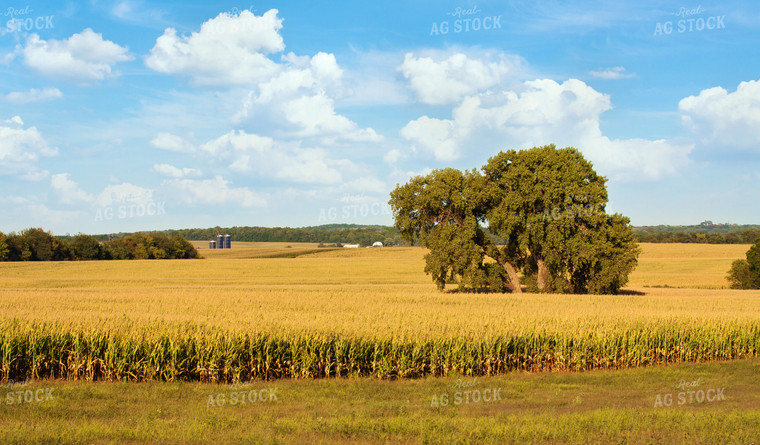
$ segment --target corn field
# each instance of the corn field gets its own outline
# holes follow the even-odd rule
[[[72,330],[58,325],[15,322],[3,325],[0,343],[0,366],[3,380],[15,380],[49,378],[95,380],[175,381],[227,382],[252,379],[356,377],[367,376],[386,379],[457,375],[488,376],[516,370],[537,371],[582,371],[596,369],[613,369],[674,363],[732,359],[756,356],[760,347],[760,324],[675,328],[665,325],[584,335],[568,332],[536,332],[530,335],[492,337],[477,339],[408,340],[404,341],[303,334],[286,335],[207,332],[202,331],[154,335],[121,333],[97,330]]]
[[[672,278],[716,270],[733,261],[731,256],[719,257],[705,244],[704,261],[692,251],[672,274],[666,270],[672,260],[665,251],[641,260],[648,268],[646,277],[632,276],[632,288],[625,296],[438,293],[422,271],[423,249],[362,249],[356,252],[335,251],[293,258],[110,262],[106,265],[88,262],[0,264],[0,381],[34,379],[231,382],[235,380],[363,376],[386,379],[432,376],[487,376],[513,371],[582,371],[754,357],[760,348],[760,292],[723,289],[718,277],[706,282],[712,289],[635,287],[643,281],[683,286]]]

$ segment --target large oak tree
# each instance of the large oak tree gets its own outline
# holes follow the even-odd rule
[[[481,171],[437,170],[425,176],[418,176],[392,191],[390,201],[397,227],[407,241],[418,241],[429,249],[426,259],[426,271],[441,290],[448,281],[458,282],[460,288],[521,292],[520,271],[529,289],[544,292],[617,293],[637,263],[638,249],[627,217],[606,214],[607,196],[604,177],[598,175],[578,150],[572,148],[558,149],[550,145],[527,150],[502,152],[491,158]]]

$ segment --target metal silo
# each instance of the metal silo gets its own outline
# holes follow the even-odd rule
[[[217,235],[217,237],[216,244],[218,249],[222,249],[224,248],[224,244],[223,237],[222,235]]]
[[[227,234],[225,235],[224,236],[224,248],[229,249],[231,248],[231,235]]]
[[[209,249],[215,249],[216,247],[216,241],[212,240],[210,241],[209,242]]]

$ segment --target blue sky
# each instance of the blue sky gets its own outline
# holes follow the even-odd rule
[[[240,225],[307,226],[334,223],[392,224],[387,195],[397,184],[440,167],[477,168],[498,151],[550,144],[577,147],[609,181],[610,210],[628,215],[634,225],[699,223],[703,222],[760,223],[760,8],[751,2],[544,2],[540,1],[458,2],[184,2],[94,1],[11,3],[0,10],[0,230],[7,232],[40,226],[56,233],[105,233],[157,229]]]

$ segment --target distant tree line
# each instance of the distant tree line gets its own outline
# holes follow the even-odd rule
[[[729,231],[729,226],[718,226],[724,229],[720,231],[709,231],[697,226],[685,226],[687,229],[676,230],[672,230],[672,226],[658,226],[656,227],[634,227],[633,231],[635,236],[639,242],[654,243],[695,243],[718,244],[750,244],[755,242],[760,236],[760,227],[754,226],[747,226],[753,228],[737,228],[742,226],[733,226],[733,231]]]
[[[135,233],[105,241],[100,241],[93,236],[82,234],[66,237],[56,237],[40,228],[30,228],[18,233],[4,234],[0,231],[0,261],[50,261],[83,260],[168,259],[199,258],[197,250],[185,239],[178,235],[170,237],[161,233]]]
[[[330,244],[334,243],[347,244],[359,244],[367,247],[378,241],[387,246],[402,244],[400,232],[393,227],[370,225],[333,224],[313,227],[294,228],[286,227],[282,228],[254,227],[222,227],[169,230],[161,232],[169,236],[174,236],[178,235],[190,240],[214,240],[218,234],[230,234],[233,241],[254,242],[301,242]]]
[[[402,240],[401,233],[394,227],[375,225],[332,224],[318,226],[297,228],[283,227],[261,227],[247,226],[198,228],[160,231],[152,232],[153,237],[160,234],[170,237],[180,236],[187,240],[213,240],[219,234],[231,234],[233,241],[258,242],[302,242],[332,244],[360,244],[364,246],[372,245],[375,241],[380,241],[387,246],[402,245],[407,243]],[[647,226],[633,227],[633,234],[638,242],[661,243],[752,244],[760,235],[760,226],[746,225],[719,225],[677,226]],[[128,233],[92,235],[92,237],[101,242],[132,236]],[[504,239],[484,228],[484,233],[498,245],[504,245]],[[56,237],[60,240],[71,241],[76,237],[67,235]]]

